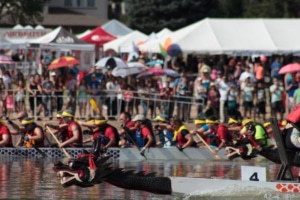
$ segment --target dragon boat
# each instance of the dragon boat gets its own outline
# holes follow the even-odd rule
[[[206,160],[227,159],[225,150],[220,150],[217,157],[211,153],[208,149],[204,148],[187,148],[180,152],[175,146],[170,148],[150,148],[145,151],[142,156],[137,148],[109,148],[106,153],[109,156],[114,160],[127,161],[141,161],[146,159],[149,160]],[[40,157],[44,155],[50,158],[64,158],[65,154],[58,148],[41,148],[41,147],[37,149],[33,148],[0,148],[0,155],[3,156],[33,157]],[[75,158],[79,155],[84,151],[92,151],[91,146],[86,148],[65,148],[72,158]]]
[[[100,150],[93,151],[93,153],[86,152],[71,160],[66,164],[59,161],[55,162],[53,169],[57,174],[63,187],[68,187],[74,185],[81,187],[90,187],[103,182],[106,182],[119,187],[127,189],[139,190],[162,194],[171,194],[194,195],[210,192],[227,191],[231,188],[235,191],[247,190],[258,191],[258,190],[279,192],[284,193],[300,193],[300,183],[294,179],[292,171],[293,163],[291,157],[287,155],[287,150],[283,144],[282,138],[279,131],[276,119],[271,119],[272,128],[273,128],[276,142],[278,146],[277,155],[279,154],[281,166],[275,181],[261,181],[258,179],[249,179],[249,181],[239,180],[210,179],[202,178],[178,177],[156,177],[154,173],[145,174],[143,171],[139,172],[129,171],[119,168],[113,168],[110,163],[107,162],[110,156],[104,157],[102,158],[98,156]]]

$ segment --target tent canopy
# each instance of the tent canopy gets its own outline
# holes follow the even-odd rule
[[[68,49],[79,50],[92,51],[94,50],[94,46],[93,44],[89,44],[79,39],[74,35],[69,32],[64,28],[60,26],[57,28],[45,35],[36,39],[32,40],[29,42],[29,46],[36,47],[34,46],[38,45],[38,47],[49,47],[47,48],[56,47]]]
[[[102,47],[103,45],[104,44],[117,38],[117,37],[109,33],[103,29],[99,26],[98,26],[89,33],[80,38],[82,40],[88,43],[90,43],[94,44],[98,47]]]
[[[115,19],[113,19],[108,22],[102,25],[101,27],[105,30],[111,34],[116,36],[119,37],[126,35],[134,31],[128,27],[117,20]]]
[[[188,53],[197,52],[197,53],[246,55],[257,54],[262,54],[269,55],[275,53],[296,53],[300,52],[300,19],[213,19],[207,18],[173,32],[168,38],[164,37],[151,42],[151,44],[140,45],[140,49],[144,51],[155,52],[160,52],[159,44],[163,45],[166,39],[170,39],[172,44],[177,44],[181,47],[182,51]]]
[[[140,43],[145,41],[148,37],[147,35],[138,31],[133,31],[133,32],[126,35],[120,38],[114,40],[103,45],[104,49],[104,51],[111,49],[112,49],[116,52],[121,53],[126,53],[135,52],[134,45],[138,45]]]

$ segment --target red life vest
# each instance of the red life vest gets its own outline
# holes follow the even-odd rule
[[[83,137],[82,130],[80,126],[77,122],[74,121],[72,122],[68,125],[68,133],[66,139],[67,140],[68,140],[73,137],[73,135],[72,126],[75,125],[78,127],[79,135],[79,139],[73,143],[76,144],[82,144],[83,142]]]
[[[288,114],[290,115],[288,115],[286,120],[289,122],[296,124],[296,123],[300,122],[300,104],[296,104],[298,105]]]

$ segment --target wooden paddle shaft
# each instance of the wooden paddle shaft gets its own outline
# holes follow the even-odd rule
[[[214,151],[212,149],[205,141],[200,135],[196,133],[197,136],[201,141],[209,150],[211,153],[215,155],[216,158],[219,159],[223,159],[218,155],[214,154],[214,153]]]
[[[52,136],[54,140],[55,140],[58,145],[60,144],[59,140],[57,138],[50,128],[47,126],[46,127],[47,129]],[[61,147],[60,149],[63,151],[66,156],[66,157],[71,158],[70,154],[67,152],[65,148]]]

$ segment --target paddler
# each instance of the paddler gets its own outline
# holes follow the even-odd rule
[[[6,126],[4,121],[2,119],[2,115],[0,118],[0,147],[13,147],[12,142],[12,137],[10,133],[10,131],[7,126]]]
[[[194,123],[196,127],[196,129],[192,130],[190,130],[190,134],[192,134],[193,138],[193,139],[197,144],[197,146],[201,144],[201,141],[196,134],[197,134],[201,137],[205,138],[210,134],[210,130],[208,126],[207,127],[205,118],[199,117],[201,118],[196,119],[194,122]]]
[[[68,109],[64,111],[63,111],[61,115],[61,116],[65,124],[64,124],[59,125],[60,128],[65,127],[67,123],[67,127],[68,133],[66,136],[66,138],[64,142],[58,144],[59,148],[64,147],[82,147],[83,137],[82,131],[80,126],[75,120],[75,118],[73,110]]]
[[[159,146],[161,146],[166,148],[175,145],[173,144],[174,130],[172,126],[169,121],[169,117],[168,116],[164,114],[159,114],[161,115],[155,116],[157,117],[153,120],[157,121],[157,125],[153,127],[157,132],[157,134],[159,138],[159,140],[156,145]]]
[[[95,116],[95,119],[90,122],[82,122],[81,125],[90,128],[92,131],[93,136],[86,139],[83,143],[94,142],[99,143],[101,147],[101,152],[105,153],[107,149],[111,147],[118,147],[120,138],[117,129],[113,126],[107,123],[107,120],[102,116]]]
[[[24,127],[25,132],[25,136],[23,138],[23,144],[28,147],[31,147],[32,144],[36,145],[38,147],[44,147],[44,133],[42,127],[36,124],[33,118],[25,117],[21,122],[21,123]],[[17,146],[21,146],[21,142],[20,144],[17,144]]]
[[[195,146],[195,144],[193,140],[192,136],[189,131],[189,130],[185,124],[177,117],[175,118],[174,119],[173,125],[174,127],[174,134],[173,141],[176,141],[178,145],[178,149],[181,151],[186,148],[189,147]]]
[[[213,133],[214,137],[217,146],[214,150],[214,154],[217,154],[218,151],[223,148],[227,146],[229,146],[233,143],[231,134],[230,134],[228,129],[224,124],[220,123],[219,122],[213,115],[206,120],[206,123],[210,129],[212,135]]]
[[[54,129],[53,134],[56,134],[58,139],[60,142],[64,142],[66,140],[68,133],[68,126],[64,121],[62,117],[62,112],[58,112],[56,115],[56,118],[58,123],[57,125],[50,123],[44,123],[45,128],[47,126],[48,126],[52,129]],[[52,146],[57,146],[57,144],[54,144],[50,146],[54,147]]]

